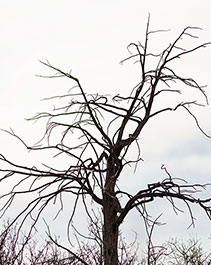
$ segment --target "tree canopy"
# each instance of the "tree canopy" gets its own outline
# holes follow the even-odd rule
[[[62,105],[55,106],[52,112],[40,112],[30,120],[46,119],[46,128],[43,138],[33,146],[28,146],[23,139],[11,131],[7,131],[22,142],[28,150],[40,152],[48,150],[55,160],[54,165],[42,165],[38,168],[29,166],[16,164],[1,153],[0,160],[1,183],[14,178],[14,185],[10,192],[0,196],[4,203],[1,209],[3,215],[18,196],[28,194],[33,195],[31,200],[23,203],[23,207],[11,223],[11,225],[19,220],[18,237],[23,225],[30,220],[31,224],[28,234],[30,236],[38,221],[44,214],[45,209],[52,203],[58,202],[60,206],[57,215],[63,210],[63,196],[70,194],[72,199],[68,214],[70,217],[67,225],[69,228],[81,202],[89,219],[94,223],[93,212],[97,207],[101,209],[103,218],[101,231],[98,239],[102,246],[103,264],[108,265],[118,264],[118,244],[120,227],[128,214],[133,210],[137,210],[146,225],[147,232],[155,223],[148,210],[148,204],[153,202],[158,198],[166,199],[176,213],[181,212],[177,205],[177,200],[182,201],[187,207],[193,226],[194,220],[191,205],[196,204],[204,210],[208,218],[211,219],[211,198],[199,197],[198,192],[206,189],[207,185],[203,183],[188,183],[183,179],[175,178],[163,164],[162,169],[165,173],[165,178],[158,182],[150,183],[144,188],[137,182],[137,190],[131,193],[119,187],[118,182],[122,181],[123,169],[129,165],[136,166],[142,159],[141,155],[140,138],[142,131],[151,119],[155,119],[159,115],[184,109],[194,121],[199,130],[206,136],[211,137],[200,127],[197,117],[192,111],[192,107],[202,105],[195,100],[177,101],[174,106],[166,101],[164,105],[156,103],[161,95],[169,95],[173,97],[178,94],[182,94],[187,88],[191,91],[199,91],[208,105],[208,100],[204,88],[196,80],[182,76],[176,72],[172,66],[174,62],[200,49],[208,46],[210,42],[201,44],[188,49],[182,46],[182,39],[187,38],[196,39],[194,32],[199,28],[191,27],[185,28],[174,41],[167,45],[165,49],[158,53],[149,50],[148,46],[151,36],[155,34],[166,33],[162,30],[150,31],[148,20],[144,43],[133,42],[128,45],[129,56],[121,62],[132,60],[138,64],[140,80],[136,86],[121,94],[111,95],[95,93],[87,94],[79,79],[70,72],[66,72],[54,66],[48,61],[40,62],[54,71],[54,75],[41,77],[54,78],[68,78],[73,87],[68,93],[52,97],[51,99],[62,99]],[[131,160],[128,154],[132,149],[136,154],[136,160]],[[62,170],[56,159],[65,161],[65,165]],[[153,247],[150,232],[149,234],[149,247]],[[132,171],[131,176],[124,176],[131,179]]]

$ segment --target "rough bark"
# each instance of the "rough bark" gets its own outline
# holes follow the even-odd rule
[[[118,263],[118,226],[116,222],[117,217],[117,213],[116,208],[113,202],[113,198],[109,196],[111,195],[106,194],[104,196],[104,203],[105,201],[104,208],[104,228],[103,233],[104,253],[104,264],[107,265],[117,265]]]
[[[107,163],[107,167],[108,171],[107,171],[105,184],[103,192],[103,213],[104,217],[103,234],[104,256],[104,265],[118,265],[118,234],[119,226],[117,223],[118,212],[122,210],[119,202],[116,196],[114,191],[117,177],[121,169],[120,165],[118,165],[118,158],[116,162],[114,158],[113,158],[108,158]]]

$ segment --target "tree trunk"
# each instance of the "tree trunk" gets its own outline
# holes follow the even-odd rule
[[[118,225],[116,224],[117,214],[117,210],[114,202],[114,198],[109,194],[108,195],[105,191],[104,196],[104,205],[103,209],[104,213],[104,218],[103,235],[104,255],[104,265],[118,265]]]

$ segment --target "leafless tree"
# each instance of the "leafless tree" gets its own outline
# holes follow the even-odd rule
[[[198,240],[194,238],[191,238],[187,240],[186,241],[178,239],[171,239],[164,243],[160,246],[153,249],[150,256],[146,255],[147,257],[142,260],[140,264],[145,265],[145,264],[156,265],[166,265],[164,264],[173,265],[178,265],[182,264],[187,265],[210,265],[211,263],[211,253],[207,253],[202,247],[200,240]],[[148,262],[150,259],[150,263]]]
[[[96,219],[96,223],[90,223],[89,229],[89,241],[86,237],[82,236],[83,240],[79,240],[79,235],[77,231],[76,234],[78,244],[74,252],[60,244],[58,236],[51,236],[50,229],[48,226],[48,237],[41,244],[39,239],[40,235],[36,232],[29,238],[27,234],[23,232],[17,240],[16,236],[18,229],[18,224],[11,226],[9,221],[4,222],[1,235],[0,236],[0,265],[70,265],[88,265],[92,264],[101,265],[103,264],[102,246],[101,242],[99,246],[98,236],[102,227],[98,227],[99,220]],[[133,265],[138,264],[137,254],[131,251],[132,245],[125,242],[120,235],[119,246],[119,265]]]
[[[169,263],[170,265],[177,264],[198,265],[202,264],[207,265],[211,264],[211,254],[209,253],[207,254],[203,249],[201,245],[200,241],[194,238],[190,238],[190,239],[186,241],[176,239],[168,242],[168,246],[172,254],[168,256]]]
[[[158,107],[155,103],[160,96],[182,94],[186,88],[199,91],[208,104],[208,100],[203,87],[198,84],[193,78],[186,78],[177,73],[172,67],[173,63],[187,55],[208,46],[210,42],[205,43],[186,49],[180,45],[183,38],[189,38],[193,40],[197,37],[192,33],[199,28],[191,27],[186,27],[176,39],[158,54],[149,51],[148,46],[151,35],[160,33],[160,31],[150,31],[148,21],[144,43],[132,43],[128,44],[129,57],[122,61],[134,60],[140,67],[140,80],[136,86],[129,91],[128,95],[117,95],[113,96],[97,94],[87,94],[79,79],[71,73],[60,70],[47,61],[41,63],[54,71],[56,75],[44,77],[54,78],[63,77],[68,78],[73,85],[73,89],[65,95],[52,97],[68,101],[61,106],[55,107],[52,112],[42,112],[36,115],[32,120],[47,119],[44,137],[48,142],[30,147],[17,135],[12,131],[8,132],[16,137],[31,151],[39,151],[48,150],[51,155],[53,151],[55,157],[54,166],[46,165],[39,168],[16,164],[1,153],[0,160],[1,182],[14,178],[15,184],[10,192],[0,197],[5,202],[1,210],[4,214],[18,195],[35,194],[32,200],[25,204],[11,224],[20,220],[19,231],[25,222],[31,218],[32,224],[29,236],[43,212],[51,202],[59,201],[61,206],[59,212],[63,209],[63,194],[70,194],[74,199],[74,205],[69,222],[70,224],[77,213],[77,206],[81,200],[88,216],[92,219],[92,207],[88,202],[89,197],[94,205],[102,208],[103,218],[103,229],[102,233],[103,251],[103,264],[108,265],[118,264],[118,243],[120,227],[126,216],[133,210],[137,210],[145,220],[150,221],[147,205],[158,198],[167,199],[175,212],[179,211],[175,199],[182,201],[187,206],[191,219],[191,224],[194,224],[194,219],[190,204],[196,204],[204,210],[210,220],[211,216],[211,198],[199,198],[198,192],[206,189],[206,185],[198,183],[190,184],[184,180],[172,177],[163,164],[162,169],[167,175],[162,181],[148,184],[145,189],[138,189],[132,194],[119,188],[117,184],[123,174],[123,169],[128,165],[137,165],[141,159],[139,139],[143,129],[151,119],[165,113],[184,109],[196,123],[196,125],[203,134],[209,137],[201,128],[196,117],[192,111],[192,107],[201,105],[196,101],[180,101],[173,105],[162,105]],[[61,170],[57,165],[56,160],[59,156],[68,162],[67,166]],[[127,153],[133,148],[137,148],[137,157],[135,161],[131,160]],[[180,90],[174,88],[179,82],[183,86]],[[23,188],[23,182],[30,183],[27,189]]]
[[[84,241],[80,242],[75,252],[73,252],[58,243],[58,237],[52,237],[49,230],[49,238],[40,244],[38,239],[35,239],[37,232],[25,243],[25,235],[23,232],[17,241],[16,236],[18,224],[11,226],[9,222],[5,222],[3,226],[2,233],[0,237],[0,265],[69,265],[94,264],[99,265],[103,264],[102,258],[103,258],[101,249],[96,241],[96,237],[99,233],[99,227],[92,224],[89,228],[89,236],[91,236],[92,242]],[[138,264],[143,265],[163,265],[167,264],[172,265],[178,265],[182,264],[191,265],[207,265],[211,264],[211,254],[205,251],[202,246],[200,240],[193,238],[191,238],[185,241],[178,239],[171,239],[163,243],[159,246],[154,246],[151,244],[148,248],[145,256],[139,261],[136,253],[131,253],[131,245],[128,245],[120,236],[119,255],[119,265],[134,265]],[[22,248],[22,244],[26,244],[20,256],[18,251]],[[150,238],[152,241],[152,230],[151,228]],[[79,236],[77,232],[77,237]]]

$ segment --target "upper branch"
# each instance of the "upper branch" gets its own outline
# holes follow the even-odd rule
[[[190,30],[199,28],[189,27],[185,28],[172,44],[171,44],[159,54],[148,53],[148,48],[149,34],[159,32],[157,31],[149,31],[149,22],[148,20],[144,45],[132,43],[128,46],[133,46],[136,50],[135,54],[131,53],[129,57],[121,62],[137,57],[141,67],[141,80],[137,86],[132,90],[132,94],[127,98],[130,103],[127,111],[119,127],[117,139],[114,149],[118,155],[120,154],[122,149],[132,144],[135,139],[137,139],[143,128],[150,118],[166,111],[176,110],[180,107],[195,105],[202,106],[196,100],[192,101],[179,102],[174,107],[170,106],[164,107],[156,110],[152,113],[153,106],[155,101],[159,96],[161,92],[176,92],[182,94],[182,90],[176,90],[171,88],[170,82],[181,82],[186,86],[199,90],[205,98],[208,105],[208,99],[204,90],[204,86],[200,86],[193,78],[185,78],[175,73],[175,72],[169,65],[169,63],[188,54],[205,47],[211,44],[211,42],[207,42],[190,49],[185,49],[179,46],[179,42],[183,36],[187,36],[191,38],[197,38],[188,31]],[[126,132],[130,126],[130,131],[132,130],[129,123],[135,115],[141,117],[133,127],[133,131],[127,137]],[[147,66],[151,64],[150,57],[158,58],[157,65],[154,70],[148,70]],[[158,90],[158,87],[163,84],[167,85],[169,89],[164,89]],[[189,110],[190,114],[195,118],[190,109]],[[197,126],[201,129],[197,120]]]
[[[42,61],[41,62],[41,63],[53,69],[62,75],[67,77],[71,79],[76,82],[80,90],[85,102],[89,112],[89,114],[94,124],[98,130],[107,141],[108,141],[109,145],[112,145],[112,143],[110,139],[104,131],[101,125],[98,121],[96,117],[94,116],[93,111],[90,106],[90,104],[82,87],[78,78],[74,77],[71,73],[66,73],[59,69],[53,66],[48,62],[46,63]]]

